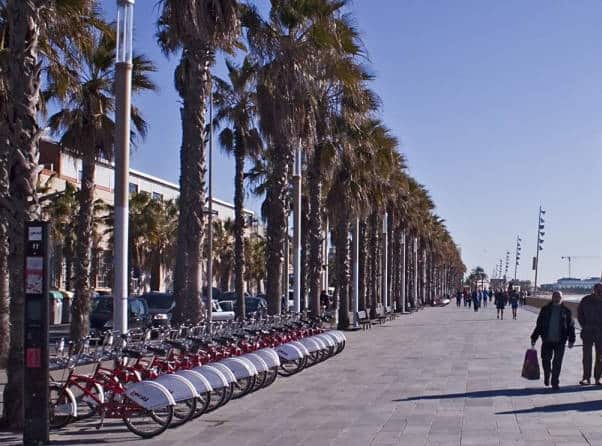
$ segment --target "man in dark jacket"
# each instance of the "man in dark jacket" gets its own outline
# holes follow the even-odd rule
[[[595,383],[599,386],[602,372],[602,284],[596,284],[593,289],[594,293],[584,297],[580,302],[578,308],[578,320],[581,326],[581,337],[583,341],[583,378],[580,382],[581,385],[589,385],[592,371],[592,349],[595,345],[596,359],[595,357],[594,375]]]
[[[573,347],[575,340],[575,328],[571,313],[569,309],[561,303],[562,297],[560,291],[555,291],[552,296],[552,302],[543,307],[540,312],[537,321],[536,327],[531,336],[531,342],[534,347],[538,338],[542,337],[541,355],[544,374],[544,382],[545,386],[550,385],[550,376],[553,389],[559,389],[559,376],[561,369],[562,361],[567,340],[569,348]]]

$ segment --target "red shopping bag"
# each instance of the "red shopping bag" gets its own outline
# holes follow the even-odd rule
[[[537,352],[535,349],[531,348],[526,351],[521,376],[526,379],[531,380],[540,380],[540,371]]]

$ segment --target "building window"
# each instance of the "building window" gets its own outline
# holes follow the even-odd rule
[[[129,192],[130,194],[134,193],[138,193],[138,185],[133,183],[129,183]]]
[[[153,192],[152,195],[153,200],[159,200],[159,201],[163,200],[163,194],[157,192]]]

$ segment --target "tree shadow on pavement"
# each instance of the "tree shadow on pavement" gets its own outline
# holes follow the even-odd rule
[[[501,415],[508,414],[506,415],[537,413],[551,413],[571,411],[586,412],[598,411],[602,410],[602,400],[595,400],[593,401],[584,401],[568,403],[550,405],[534,407],[529,409],[519,409],[510,411],[498,412],[495,415]]]
[[[425,395],[392,400],[394,402],[402,402],[424,400],[450,399],[463,398],[481,398],[504,397],[514,397],[538,395],[551,394],[559,394],[589,391],[602,390],[600,387],[594,387],[569,386],[554,390],[544,387],[513,389],[499,389],[448,394]]]

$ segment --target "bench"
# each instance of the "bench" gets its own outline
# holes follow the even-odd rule
[[[371,321],[366,311],[362,310],[357,312],[356,315],[358,323],[360,324],[363,330],[366,330],[367,328],[371,328]]]
[[[393,311],[392,307],[387,305],[385,315],[387,316],[388,320],[392,321],[396,319],[399,315]]]
[[[385,323],[387,320],[387,315],[386,317],[384,306],[383,308],[381,304],[376,307],[376,319],[372,321],[373,324],[377,324],[375,323],[381,324]]]

